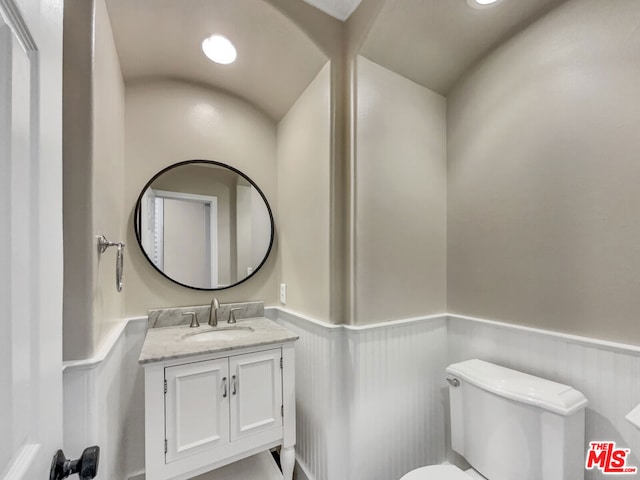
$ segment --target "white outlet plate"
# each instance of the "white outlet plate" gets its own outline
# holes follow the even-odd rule
[[[287,284],[284,283],[280,284],[280,303],[284,305],[285,303],[286,305],[286,285]]]

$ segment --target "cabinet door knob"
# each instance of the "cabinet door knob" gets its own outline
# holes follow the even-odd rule
[[[235,375],[233,375],[232,378],[232,395],[236,395],[237,391],[237,380]]]
[[[227,396],[227,377],[224,377],[222,381],[223,385],[223,398],[226,398]]]

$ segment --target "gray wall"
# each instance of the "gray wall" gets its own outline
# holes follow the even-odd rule
[[[93,82],[94,86],[93,95],[93,214],[94,237],[103,234],[110,240],[116,242],[124,241],[125,234],[124,217],[124,85],[107,10],[104,0],[95,0],[95,50]],[[115,271],[116,249],[112,248],[100,256],[95,255],[95,239],[90,246],[94,257],[95,281],[93,319],[95,327],[93,335],[93,344],[96,348],[101,342],[121,320],[123,311],[124,294],[117,292],[115,282]]]
[[[448,99],[448,308],[451,313],[472,315],[570,333],[632,343],[640,342],[637,319],[640,308],[640,190],[639,186],[640,74],[640,3],[636,0],[573,0],[561,6],[500,47],[462,81]]]
[[[127,84],[125,99],[126,152],[125,175],[125,201],[127,242],[130,246],[127,267],[125,310],[127,316],[146,315],[149,308],[208,304],[214,296],[213,292],[191,290],[177,285],[162,277],[145,259],[135,239],[132,221],[134,206],[140,192],[146,183],[155,173],[176,162],[193,159],[208,159],[225,163],[241,170],[260,186],[273,208],[276,208],[276,125],[263,113],[241,99],[222,92],[178,81],[157,80]],[[277,301],[277,245],[263,268],[254,276],[242,285],[215,293],[221,302],[263,300],[269,305]]]
[[[113,248],[98,257],[95,237],[102,234],[112,241],[124,240],[123,212],[124,190],[124,86],[104,0],[86,1],[66,0],[65,5],[64,46],[63,154],[64,166],[64,303],[64,360],[90,358],[103,339],[122,318],[123,295],[117,293],[115,286],[115,252]]]
[[[140,111],[134,112],[128,125],[149,147],[148,152],[157,147],[160,154],[147,160],[130,157],[124,173],[124,87],[104,0],[65,0],[64,51],[64,227],[65,244],[64,313],[64,360],[91,358],[114,325],[125,315],[145,314],[150,307],[209,302],[211,294],[184,289],[163,279],[149,266],[145,265],[133,233],[131,214],[138,191],[152,174],[171,163],[186,158],[215,158],[240,168],[257,182],[275,210],[275,125],[261,112],[236,97],[178,82],[159,81],[147,91],[150,104],[143,107],[145,84],[128,86]],[[328,16],[306,3],[287,0],[265,0],[287,16],[309,36],[327,56],[341,63],[343,23]],[[276,268],[279,262],[277,236],[273,252],[260,272],[246,284],[218,294],[222,301],[260,299],[272,304],[277,300]],[[125,274],[125,292],[116,295],[114,278],[115,252],[111,251],[98,259],[94,237],[104,233],[109,239],[126,241]],[[160,112],[165,118],[152,118]],[[124,297],[129,299],[125,308]],[[329,202],[329,192],[324,200]]]
[[[354,217],[354,314],[352,321],[359,324],[386,321],[446,312],[446,149],[445,98],[362,57],[357,58],[357,109],[356,114],[354,187],[355,191]]]
[[[278,227],[281,261],[279,281],[287,284],[287,307],[323,321],[330,321],[330,223],[331,121],[330,97],[331,64],[327,63],[278,125],[278,215],[275,220]]]
[[[259,192],[254,187],[250,187],[251,197],[250,201],[251,205],[251,256],[247,260],[253,271],[263,261],[265,253],[269,246],[271,230],[271,221],[269,213]]]

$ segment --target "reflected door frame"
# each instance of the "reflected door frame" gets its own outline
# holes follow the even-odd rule
[[[155,202],[166,199],[186,201],[200,203],[208,206],[210,215],[209,219],[210,239],[210,270],[211,288],[218,288],[218,249],[217,216],[217,197],[179,192],[165,191],[163,190],[149,189],[153,191]],[[154,235],[154,238],[159,238],[159,235]]]

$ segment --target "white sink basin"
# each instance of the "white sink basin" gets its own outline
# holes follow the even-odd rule
[[[184,337],[183,341],[189,343],[199,343],[219,341],[229,341],[249,336],[255,331],[250,327],[239,327],[222,327],[202,332],[189,333]]]

